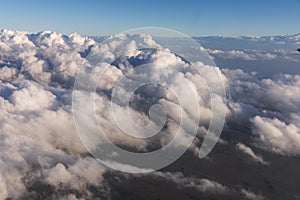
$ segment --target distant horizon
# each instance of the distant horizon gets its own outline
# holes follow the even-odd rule
[[[29,30],[19,29],[1,28],[0,31],[1,32],[4,30],[17,31],[32,33],[38,33],[42,32],[49,31],[62,34],[63,35],[68,35],[76,33],[82,36],[93,37],[102,37],[111,36],[122,33],[122,32],[127,31],[125,30],[112,34],[89,34],[83,34],[79,32],[74,31],[72,32],[62,32],[50,29],[44,29],[32,31]],[[273,37],[280,36],[291,36],[300,35],[300,31],[298,32],[292,33],[278,34],[260,35],[224,35],[220,34],[210,35],[188,35],[188,36],[193,38],[202,37],[226,37],[230,38],[247,37],[269,37],[275,36]],[[132,30],[137,29],[135,28],[131,28],[127,30]],[[182,32],[182,33],[187,35],[186,33]],[[156,27],[159,28],[164,28],[162,27]],[[146,27],[144,28],[148,28],[150,27]]]

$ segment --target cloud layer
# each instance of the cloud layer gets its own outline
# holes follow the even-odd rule
[[[19,31],[2,30],[0,34],[0,188],[0,198],[42,198],[40,190],[58,199],[76,199],[95,198],[97,193],[90,188],[95,185],[103,194],[110,194],[105,188],[105,174],[107,169],[90,156],[77,134],[72,114],[72,89],[77,74],[84,66],[97,75],[105,66],[109,66],[97,86],[97,93],[95,97],[97,118],[110,139],[120,146],[138,152],[156,149],[168,144],[174,137],[180,124],[180,119],[183,115],[187,123],[180,130],[183,138],[189,138],[192,127],[198,127],[198,135],[189,149],[197,159],[202,139],[206,132],[213,114],[208,84],[218,91],[217,84],[221,79],[225,86],[228,98],[226,103],[220,96],[216,108],[225,106],[227,113],[227,126],[249,128],[253,134],[251,143],[267,151],[291,156],[300,155],[300,76],[289,74],[274,75],[267,78],[260,78],[254,73],[248,73],[238,69],[222,69],[199,62],[189,63],[177,55],[163,48],[148,35],[119,35],[103,46],[90,37],[83,37],[77,34],[64,35],[50,31],[44,31],[36,34]],[[167,109],[169,115],[159,137],[148,139],[133,139],[125,135],[121,129],[114,123],[114,117],[109,110],[111,105],[111,92],[121,76],[139,65],[153,63],[157,66],[168,66],[168,68],[158,69],[150,66],[146,72],[132,75],[132,81],[136,78],[149,77],[169,83],[177,83],[172,87],[179,92],[179,96],[186,96],[185,86],[179,80],[178,75],[188,81],[189,86],[198,93],[197,100],[200,112],[196,114],[194,106],[188,106],[181,112],[178,100],[174,94],[164,87],[143,86],[132,96],[129,111],[131,119],[139,125],[144,125],[150,122],[148,111],[152,103],[159,103]],[[289,59],[284,51],[270,51],[210,48],[206,49],[213,57],[228,60],[235,59],[251,61],[260,61],[282,59]],[[198,179],[177,174],[158,172],[152,176],[164,177],[184,188],[191,187],[201,192],[216,193],[238,192],[210,179]],[[270,164],[243,143],[237,143],[236,147],[254,161],[264,165]],[[289,42],[299,42],[299,36],[291,36],[282,40],[278,38],[247,38],[247,40],[262,41],[283,45]],[[127,120],[121,98],[116,104],[120,118]],[[246,190],[238,191],[249,199],[262,199],[263,197]],[[138,46],[150,46],[159,50],[136,50]],[[194,72],[192,64],[199,67],[201,76]],[[178,139],[172,148],[179,148],[183,145]],[[192,105],[190,98],[185,98],[186,105]],[[128,52],[124,56],[120,50],[125,48]],[[119,156],[115,152],[111,152],[110,157]],[[70,194],[65,194],[58,188],[62,188]],[[84,91],[78,91],[78,96],[83,95]],[[201,117],[198,123],[196,119],[199,113]],[[176,75],[172,69],[177,69]],[[159,69],[161,73],[154,73]],[[246,38],[234,38],[240,40]]]

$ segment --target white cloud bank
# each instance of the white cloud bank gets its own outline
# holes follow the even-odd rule
[[[207,49],[207,52],[214,57],[220,58],[225,60],[238,59],[250,61],[253,60],[272,60],[277,58],[278,56],[275,54],[274,54],[267,52],[252,51],[234,50],[227,50],[227,51],[215,49]]]
[[[0,34],[0,104],[1,108],[0,119],[1,149],[1,158],[0,196],[2,200],[9,197],[16,198],[23,196],[37,195],[35,190],[30,189],[36,180],[54,187],[56,192],[61,185],[67,189],[79,190],[87,197],[92,195],[87,186],[92,185],[101,186],[102,175],[106,171],[99,163],[86,156],[88,153],[80,141],[76,131],[71,111],[72,89],[76,76],[83,63],[94,65],[91,70],[101,70],[107,63],[98,63],[97,59],[101,57],[111,62],[119,56],[120,50],[125,46],[128,50],[135,49],[137,44],[153,47],[160,47],[148,35],[134,35],[130,37],[125,35],[120,35],[105,45],[100,45],[90,38],[74,34],[67,36],[50,31],[45,31],[35,34],[19,31],[2,30]],[[110,138],[116,143],[140,150],[144,150],[153,145],[163,145],[173,138],[180,121],[181,114],[178,110],[178,103],[169,91],[161,89],[157,100],[172,112],[172,116],[168,121],[161,137],[150,141],[142,140],[133,140],[125,136],[122,131],[113,124],[113,116],[108,111],[110,104],[109,96],[104,93],[110,91],[121,76],[130,69],[134,68],[137,61],[150,62],[180,69],[183,64],[184,70],[178,72],[188,80],[191,85],[203,95],[198,99],[201,113],[205,116],[201,121],[201,128],[199,132],[205,133],[211,114],[208,89],[204,85],[205,79],[192,73],[192,67],[174,54],[167,50],[160,50],[153,52],[144,52],[136,50],[127,55],[134,61],[129,62],[125,60],[118,63],[106,71],[97,88],[100,92],[96,97],[98,116],[105,130],[110,133]],[[149,117],[144,113],[143,107],[138,106],[130,108],[130,113],[139,123],[144,124],[149,121]],[[201,68],[203,73],[212,74],[210,82],[219,81],[218,76],[222,76],[220,69],[206,66],[201,63],[194,63]],[[189,106],[183,113],[189,124],[198,127],[195,118],[193,107]],[[186,126],[181,130],[185,137],[189,137],[190,126]],[[191,150],[197,153],[199,147],[195,144],[191,146]],[[157,95],[156,91],[146,90],[147,95]],[[153,69],[149,69],[149,74],[141,74],[141,76],[150,75]],[[173,147],[176,148],[182,144],[180,142]],[[217,76],[213,74],[216,70],[218,72]],[[85,58],[89,54],[89,61]],[[164,71],[165,75],[171,71]],[[179,90],[183,86],[178,84]],[[182,96],[185,90],[181,90]],[[137,97],[143,100],[143,96]],[[71,194],[70,199],[75,198]]]
[[[119,56],[119,49],[125,46],[128,50],[135,48],[137,44],[154,47],[160,47],[148,35],[137,35],[130,37],[121,34],[107,45],[100,45],[90,38],[74,34],[66,36],[50,31],[46,31],[35,34],[17,31],[3,30],[0,34],[0,149],[0,198],[4,199],[8,197],[16,198],[26,195],[35,195],[33,191],[29,191],[28,187],[33,187],[35,181],[40,181],[54,187],[56,192],[61,185],[69,189],[80,190],[86,198],[93,196],[87,186],[92,185],[101,186],[105,169],[97,162],[86,156],[87,152],[81,143],[76,132],[71,110],[71,94],[74,81],[82,63],[89,64],[100,64],[90,69],[96,72],[102,69],[105,63],[98,63],[96,58],[102,57],[111,62]],[[202,74],[209,77],[210,85],[216,85],[220,78],[224,81],[228,95],[228,119],[238,124],[252,123],[253,129],[258,136],[258,144],[262,147],[272,151],[291,155],[300,153],[299,125],[300,121],[300,75],[280,75],[272,78],[257,79],[254,74],[247,74],[240,70],[223,70],[197,62]],[[108,111],[110,104],[110,98],[108,94],[121,76],[140,62],[150,62],[175,68],[183,67],[180,73],[200,95],[198,101],[200,108],[201,116],[200,125],[195,123],[195,115],[193,107],[188,107],[183,113],[191,125],[199,125],[199,138],[206,132],[212,113],[209,94],[204,78],[194,73],[191,66],[174,54],[166,50],[160,50],[153,52],[136,51],[131,51],[127,58],[115,63],[105,73],[97,88],[99,92],[96,97],[97,106],[96,110],[103,126],[110,133],[110,137],[114,142],[140,150],[144,150],[153,144],[164,145],[173,137],[180,120],[180,112],[178,112],[178,103],[171,93],[164,89],[156,90],[145,90],[144,94],[157,96],[157,100],[167,108],[173,114],[168,120],[162,137],[151,141],[128,139],[117,126],[112,125],[113,117]],[[211,53],[226,58],[234,58],[250,60],[261,59],[273,59],[276,55],[258,52],[228,51],[211,50]],[[227,191],[226,187],[218,183],[204,179],[198,180],[194,179],[195,185],[189,185],[201,191]],[[129,109],[133,119],[145,125],[150,119],[145,113],[142,106],[137,103]],[[243,144],[239,144],[238,148],[258,162],[266,164],[264,160]],[[172,179],[177,183],[188,185],[190,180],[174,175],[160,174]],[[199,147],[196,141],[189,149],[197,154]],[[182,128],[183,135],[189,137],[189,126]],[[74,195],[70,195],[56,198],[77,199]],[[144,96],[139,95],[136,100],[143,100]],[[249,198],[253,197],[252,193],[245,193]],[[172,73],[166,70],[161,76]],[[149,76],[149,72],[140,76]],[[88,53],[90,60],[85,59]],[[179,89],[183,85],[178,84]]]

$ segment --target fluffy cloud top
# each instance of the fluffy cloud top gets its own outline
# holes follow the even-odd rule
[[[205,114],[201,122],[201,131],[203,136],[208,125],[211,114],[208,89],[203,85],[206,80],[202,77],[194,75],[192,66],[173,53],[166,49],[154,51],[146,51],[136,50],[137,46],[141,47],[161,48],[149,35],[119,35],[104,45],[99,44],[91,38],[81,36],[77,34],[64,35],[50,31],[45,31],[35,34],[17,31],[3,30],[0,35],[0,71],[0,105],[3,112],[0,113],[0,133],[3,138],[1,148],[1,198],[28,196],[38,195],[36,190],[29,189],[38,181],[42,184],[49,184],[54,192],[59,193],[58,189],[61,185],[68,190],[79,190],[83,196],[89,197],[93,195],[87,186],[92,185],[101,187],[102,174],[106,171],[101,165],[87,156],[88,153],[80,141],[76,131],[71,111],[72,89],[76,76],[83,66],[89,66],[94,72],[101,71],[107,63],[111,63],[98,85],[96,99],[97,104],[96,111],[103,127],[115,143],[141,151],[160,145],[164,145],[173,138],[180,123],[180,115],[183,114],[189,124],[181,130],[185,137],[189,137],[191,126],[197,127],[194,110],[190,105],[183,113],[178,112],[178,103],[169,91],[162,88],[153,91],[148,87],[142,89],[140,94],[134,96],[136,104],[129,108],[131,115],[141,124],[149,123],[149,116],[145,111],[145,107],[137,102],[146,100],[147,96],[154,96],[153,101],[159,102],[169,109],[173,115],[169,118],[161,136],[150,140],[134,140],[128,137],[116,126],[112,124],[114,116],[108,111],[111,103],[109,94],[118,80],[124,73],[142,63],[153,63],[178,69],[180,76],[185,77],[193,88],[205,94],[198,99],[201,110]],[[220,69],[198,63],[194,63],[200,66],[203,72],[211,74],[211,84],[218,80],[218,76],[222,76]],[[156,70],[149,67],[149,74],[138,74],[142,76],[153,75],[152,79],[160,79],[173,72],[167,70],[158,77],[152,72]],[[185,91],[179,80],[175,86],[183,97]],[[191,150],[197,153],[199,147],[196,143],[191,146]],[[128,51],[128,55],[122,57],[123,46]],[[203,187],[210,187],[208,181],[203,181]],[[165,78],[164,82],[169,83],[169,79]],[[180,147],[180,142],[173,147]],[[104,58],[106,62],[98,62]],[[120,112],[124,109],[120,104]],[[65,198],[73,199],[72,195]]]
[[[264,147],[268,149],[279,153],[288,154],[300,154],[300,135],[299,120],[295,124],[291,123],[288,124],[279,120],[276,118],[271,119],[258,116],[255,116],[252,121],[254,126],[254,132],[258,135],[260,141],[264,146]]]

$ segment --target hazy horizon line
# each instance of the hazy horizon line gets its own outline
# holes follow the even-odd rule
[[[256,34],[250,35],[251,34],[245,35],[238,35],[224,34],[220,34],[202,35],[192,35],[184,34],[192,38],[207,37],[217,37],[230,38],[249,37],[265,37],[288,36],[293,36],[300,35],[300,32],[296,33],[292,33],[280,34],[270,34],[254,35]],[[119,34],[122,34],[122,32],[120,32],[113,34],[100,34],[102,33],[96,34],[83,34],[78,31],[79,32],[74,31],[66,33],[67,32],[62,32],[49,29],[44,29],[37,31],[31,31],[19,29],[2,28],[0,32],[3,32],[4,30],[17,31],[30,33],[35,34],[43,32],[49,31],[62,34],[63,35],[79,34],[79,35],[87,37],[107,37]]]

